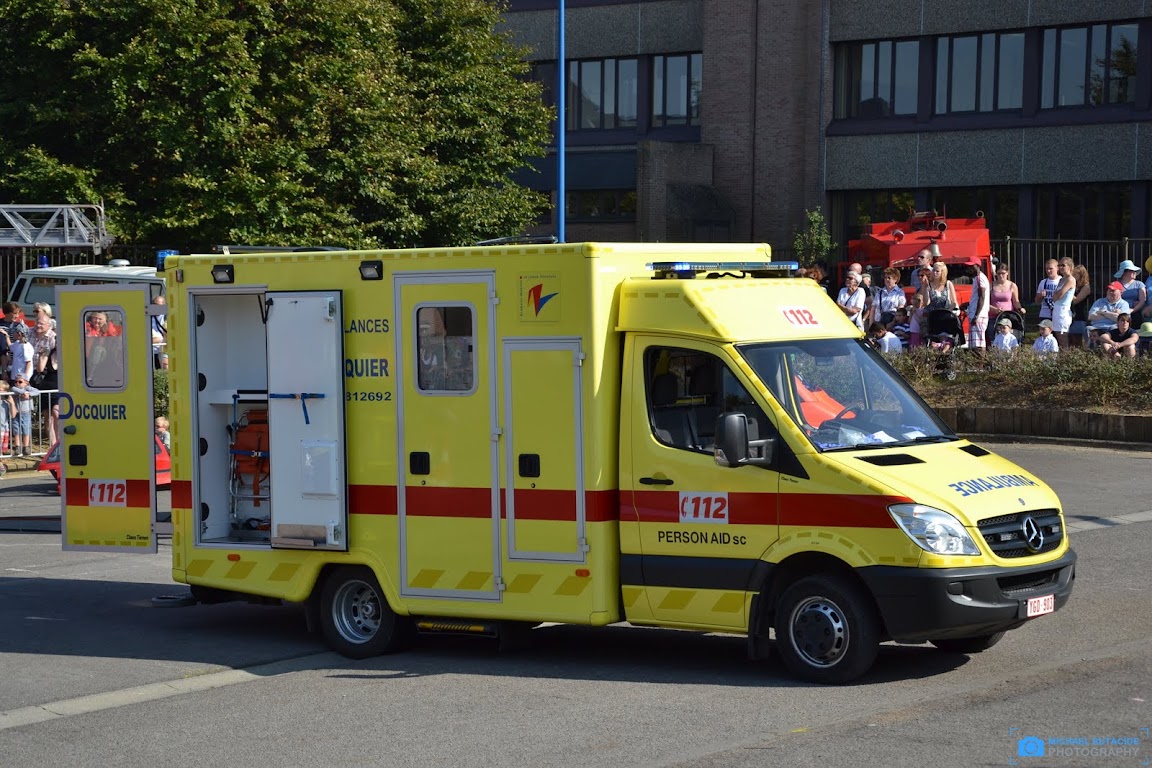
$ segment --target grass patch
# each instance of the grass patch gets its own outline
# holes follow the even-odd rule
[[[889,357],[890,363],[932,407],[991,407],[1050,408],[1105,413],[1152,415],[1152,357],[1114,360],[1084,350],[1072,349],[1046,357],[1037,356],[1025,348],[1012,355],[989,354],[984,360],[962,349],[955,356],[953,369],[958,375],[950,382],[937,372],[939,356],[927,348]]]

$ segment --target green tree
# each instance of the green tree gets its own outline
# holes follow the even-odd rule
[[[106,202],[111,229],[123,240],[200,247],[216,242],[373,246],[454,245],[522,231],[545,202],[541,196],[511,182],[511,175],[545,150],[549,117],[537,84],[527,81],[523,53],[498,31],[499,8],[486,0],[97,0],[0,0],[0,200],[34,202]]]
[[[805,210],[805,224],[794,232],[793,246],[796,258],[802,266],[809,266],[816,263],[826,263],[829,255],[835,250],[837,246],[830,236],[824,216],[820,209]]]

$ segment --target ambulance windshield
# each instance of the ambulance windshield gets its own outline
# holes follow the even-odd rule
[[[891,367],[861,339],[822,339],[771,343],[740,345],[740,352],[781,406],[805,433],[817,449],[825,451],[891,447],[927,442],[940,442],[958,439]]]

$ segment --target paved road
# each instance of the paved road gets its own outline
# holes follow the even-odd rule
[[[150,598],[179,590],[168,582],[167,548],[155,556],[60,552],[58,535],[0,532],[0,765],[373,765],[557,766],[646,765],[709,766],[1008,765],[1023,734],[1047,738],[1139,737],[1152,721],[1152,657],[1149,653],[1152,527],[1146,498],[1152,455],[1041,445],[996,445],[996,449],[1049,481],[1061,493],[1081,560],[1077,591],[1065,610],[1017,630],[990,652],[972,657],[943,654],[924,646],[885,646],[874,672],[856,685],[827,689],[799,684],[785,676],[775,661],[748,663],[740,638],[625,627],[602,630],[557,625],[536,631],[531,651],[499,655],[487,641],[437,638],[408,653],[355,663],[325,652],[293,609],[234,604],[177,609],[153,609]],[[1023,765],[1138,765],[1146,750],[1131,759],[1060,755]],[[34,487],[18,492],[0,486],[0,515],[12,515],[12,504],[33,506],[43,500]]]

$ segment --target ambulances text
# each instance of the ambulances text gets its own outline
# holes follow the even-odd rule
[[[369,318],[365,319],[350,319],[344,333],[389,333],[390,329],[389,324],[389,320],[385,318]]]
[[[990,490],[994,490],[1008,487],[1037,486],[1037,482],[1021,475],[996,475],[980,478],[976,478],[948,484],[950,488],[961,494],[962,498]]]

